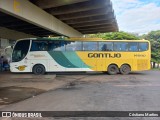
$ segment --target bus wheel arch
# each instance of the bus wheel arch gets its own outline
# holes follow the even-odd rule
[[[114,75],[118,73],[119,72],[118,65],[116,64],[110,64],[107,69],[107,71],[110,75]]]
[[[122,64],[120,68],[120,73],[124,75],[126,75],[130,73],[131,71],[131,66],[128,64]]]
[[[32,69],[32,72],[37,75],[41,75],[45,74],[46,70],[45,66],[42,64],[35,64]]]

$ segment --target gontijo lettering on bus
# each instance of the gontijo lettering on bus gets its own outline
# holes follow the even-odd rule
[[[112,53],[114,54],[108,53],[88,53],[88,57],[91,58],[121,58],[121,54],[119,53]]]

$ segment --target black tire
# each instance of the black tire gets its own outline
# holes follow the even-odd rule
[[[109,65],[107,70],[108,72],[108,74],[113,75],[114,75],[118,73],[118,67],[115,65]]]
[[[36,64],[33,68],[33,73],[37,75],[41,75],[45,74],[46,71],[44,66],[39,64],[37,66]]]
[[[131,69],[129,65],[125,64],[121,66],[120,69],[120,73],[124,75],[126,75],[130,73]]]

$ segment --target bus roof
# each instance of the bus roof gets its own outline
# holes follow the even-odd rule
[[[43,38],[37,38],[37,40],[62,40],[75,41],[86,41],[86,40],[91,41],[94,40],[92,41],[104,40],[101,38],[91,38],[77,37],[58,37],[60,38],[54,37],[47,37],[49,38],[45,37]]]
[[[143,41],[147,42],[149,40],[143,40],[145,39],[139,40],[105,40],[101,38],[91,38],[77,37],[72,37],[68,38],[64,37],[66,38],[58,37],[60,38],[54,37],[44,37],[40,38],[31,38],[19,39],[22,40],[27,40],[25,39],[34,40],[57,40],[72,41],[109,41],[114,42],[114,41],[118,42],[116,41],[127,42],[125,41],[130,42],[138,42],[136,41],[141,42],[145,42]]]

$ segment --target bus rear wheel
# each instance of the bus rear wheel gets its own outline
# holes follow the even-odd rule
[[[120,68],[120,73],[126,75],[130,73],[131,69],[129,65],[125,64],[126,65],[122,65]]]
[[[37,64],[39,65],[35,65],[33,68],[33,73],[37,75],[41,75],[45,74],[46,70],[45,72],[45,67],[43,65]]]
[[[118,67],[115,65],[109,65],[108,69],[107,70],[110,75],[114,75],[118,73]]]

